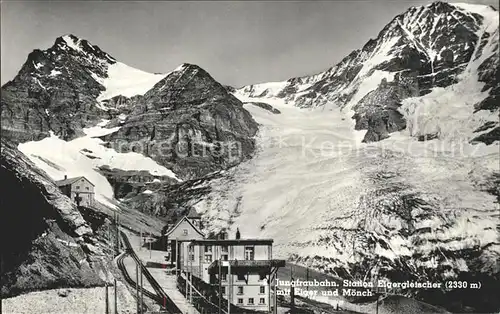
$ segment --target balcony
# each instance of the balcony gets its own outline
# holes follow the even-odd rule
[[[222,261],[222,268],[226,269],[230,265],[232,270],[236,271],[237,270],[259,270],[268,269],[269,271],[273,268],[284,267],[285,265],[285,260],[231,260],[229,261]],[[219,260],[216,260],[210,264],[208,270],[209,274],[217,274],[219,267]]]

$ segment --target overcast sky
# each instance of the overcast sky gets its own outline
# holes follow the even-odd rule
[[[285,80],[291,77],[314,73],[332,66],[353,50],[361,47],[374,36],[395,16],[411,6],[426,4],[432,2],[427,0],[390,1],[386,0],[352,1],[231,1],[209,2],[141,2],[67,1],[55,2],[29,1],[1,1],[1,85],[15,76],[31,51],[36,48],[43,49],[50,47],[58,36],[69,33],[88,40],[124,63],[149,72],[168,72],[185,62],[197,64],[206,70],[221,83],[236,86],[267,81]],[[466,2],[491,4],[498,8],[498,0],[475,0]]]

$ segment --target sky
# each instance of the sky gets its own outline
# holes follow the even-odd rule
[[[122,1],[5,1],[1,2],[1,85],[14,78],[32,49],[48,49],[60,35],[70,33],[87,40],[107,52],[119,61],[148,72],[169,72],[182,63],[193,63],[202,67],[221,83],[237,87],[254,83],[285,80],[292,77],[316,73],[331,67],[352,51],[361,47],[371,38],[376,37],[379,31],[398,14],[412,6],[428,4],[430,0],[282,1],[230,1],[206,2],[186,1],[182,2],[170,1],[157,2],[147,1],[128,2]],[[459,0],[463,2],[489,4],[498,8],[498,0]]]

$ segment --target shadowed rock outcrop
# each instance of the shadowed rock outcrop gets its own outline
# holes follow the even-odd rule
[[[0,171],[2,179],[2,194],[0,210],[1,254],[1,278],[2,284],[1,293],[3,297],[16,295],[22,292],[63,287],[86,287],[104,285],[103,281],[97,272],[102,269],[106,256],[113,256],[110,248],[100,237],[96,237],[91,227],[82,216],[74,203],[59,191],[56,185],[49,179],[45,173],[35,167],[13,144],[2,139],[1,164]],[[106,227],[106,223],[99,226]]]
[[[257,131],[257,124],[239,101],[205,71],[196,65],[184,64],[181,68],[173,72],[160,81],[142,97],[136,100],[133,109],[118,131],[104,137],[110,146],[121,152],[139,152],[170,168],[183,179],[194,178],[238,164],[252,155],[255,145],[253,138]]]
[[[46,50],[35,50],[31,53],[15,78],[2,86],[1,101],[1,119],[3,136],[17,142],[23,142],[31,140],[39,140],[48,136],[51,131],[67,140],[83,135],[82,127],[94,125],[107,114],[96,106],[96,99],[105,88],[97,81],[107,77],[107,68],[112,64],[116,63],[115,59],[87,41],[71,35],[67,35],[57,38],[53,46]],[[73,47],[78,44],[77,50]]]

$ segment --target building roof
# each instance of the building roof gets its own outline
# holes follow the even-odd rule
[[[208,270],[209,274],[214,274],[218,273],[219,269],[219,265],[225,269],[230,265],[233,270],[244,269],[266,269],[270,270],[272,268],[286,267],[286,260],[271,259],[269,260],[233,260],[223,261],[215,260],[209,265]]]
[[[61,180],[55,181],[55,184],[60,187],[61,186],[63,186],[70,185],[83,178],[84,179],[88,182],[93,186],[96,186],[86,178],[83,176],[79,176],[77,177],[68,178]]]
[[[201,215],[193,208],[192,207],[187,215],[187,218],[192,219],[201,219]]]
[[[204,237],[205,235],[200,229],[193,224],[187,216],[183,216],[173,227],[169,229],[165,235],[167,238],[184,220],[188,222],[194,230]]]
[[[272,239],[228,239],[224,240],[218,239],[203,239],[199,240],[192,240],[191,243],[196,244],[221,245],[272,245],[272,244],[274,240]]]

